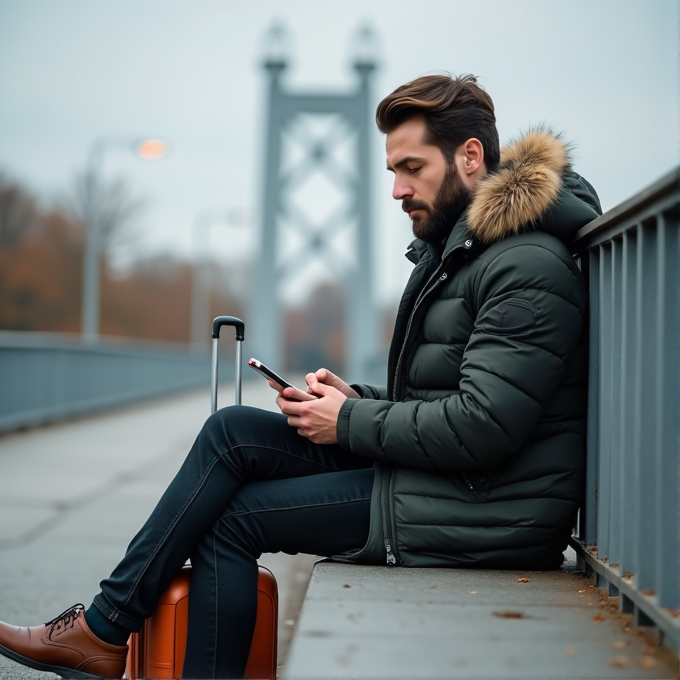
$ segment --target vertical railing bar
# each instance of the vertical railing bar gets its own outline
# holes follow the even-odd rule
[[[600,394],[599,409],[600,413],[599,426],[598,502],[597,521],[598,543],[598,558],[608,560],[609,552],[610,524],[610,498],[611,476],[610,467],[611,445],[611,348],[612,339],[611,308],[612,301],[611,288],[611,270],[612,252],[611,243],[600,245],[599,290],[600,344],[599,348]]]
[[[655,374],[655,339],[653,332],[655,327],[656,285],[656,228],[640,223],[638,232],[636,298],[635,388],[634,466],[636,481],[635,495],[638,500],[638,511],[635,518],[636,563],[635,568],[637,587],[641,590],[654,590],[656,578],[655,548],[657,544],[656,501],[656,459],[654,452],[657,446],[656,409],[654,384]]]
[[[680,289],[678,219],[676,213],[658,216],[657,268],[658,275],[657,372],[658,417],[657,424],[659,435],[657,481],[657,521],[660,528],[659,543],[657,551],[657,592],[659,605],[663,607],[678,607],[678,504],[679,408],[680,362],[678,341],[680,337],[678,304]]]
[[[621,431],[623,415],[621,409],[621,370],[622,328],[621,324],[622,310],[622,240],[613,240],[612,247],[611,288],[612,330],[609,361],[610,365],[610,386],[611,419],[610,423],[611,441],[609,475],[611,480],[610,499],[609,561],[611,565],[619,565],[621,557],[622,503],[622,452]]]
[[[621,541],[620,574],[634,573],[635,569],[634,549],[635,545],[635,537],[633,529],[638,506],[638,499],[635,493],[634,438],[634,423],[635,405],[634,382],[635,371],[634,365],[635,311],[636,273],[635,258],[638,245],[636,230],[630,229],[624,233],[622,246],[621,307],[622,312],[621,321],[622,334],[620,402],[621,422],[620,434],[621,440],[621,454],[620,475],[621,493],[620,497],[621,511],[620,542]]]
[[[589,301],[589,363],[587,439],[586,478],[585,500],[583,510],[584,516],[582,520],[583,534],[581,538],[587,546],[598,544],[597,510],[600,421],[600,306],[600,266],[601,248],[589,250],[587,257]]]

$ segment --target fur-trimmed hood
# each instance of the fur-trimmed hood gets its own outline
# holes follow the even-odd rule
[[[488,244],[523,231],[537,229],[551,233],[568,244],[579,229],[602,212],[597,195],[590,184],[571,170],[569,146],[556,134],[546,129],[540,128],[533,130],[502,150],[499,169],[479,180],[466,215],[468,230],[482,242]]]

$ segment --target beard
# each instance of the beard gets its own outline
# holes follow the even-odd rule
[[[408,198],[404,198],[402,202],[402,209],[407,212],[417,209],[424,210],[426,217],[416,216],[412,218],[414,235],[425,242],[435,245],[439,245],[447,238],[455,224],[467,207],[470,199],[470,192],[461,179],[455,165],[450,163],[443,181],[431,206],[424,202]]]

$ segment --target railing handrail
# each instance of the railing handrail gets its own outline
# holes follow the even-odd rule
[[[658,206],[668,198],[670,203],[680,190],[680,166],[670,171],[653,183],[622,203],[616,206],[590,222],[579,230],[572,246],[572,254],[577,255],[593,246],[611,239],[624,231],[628,227],[626,223],[629,218],[638,214],[650,206],[654,206],[658,211]]]

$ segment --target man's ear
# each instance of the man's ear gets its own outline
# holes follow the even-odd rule
[[[478,179],[486,174],[486,168],[484,160],[484,149],[482,143],[476,138],[470,138],[456,149],[454,162],[461,177],[464,183],[468,188],[472,188]]]

